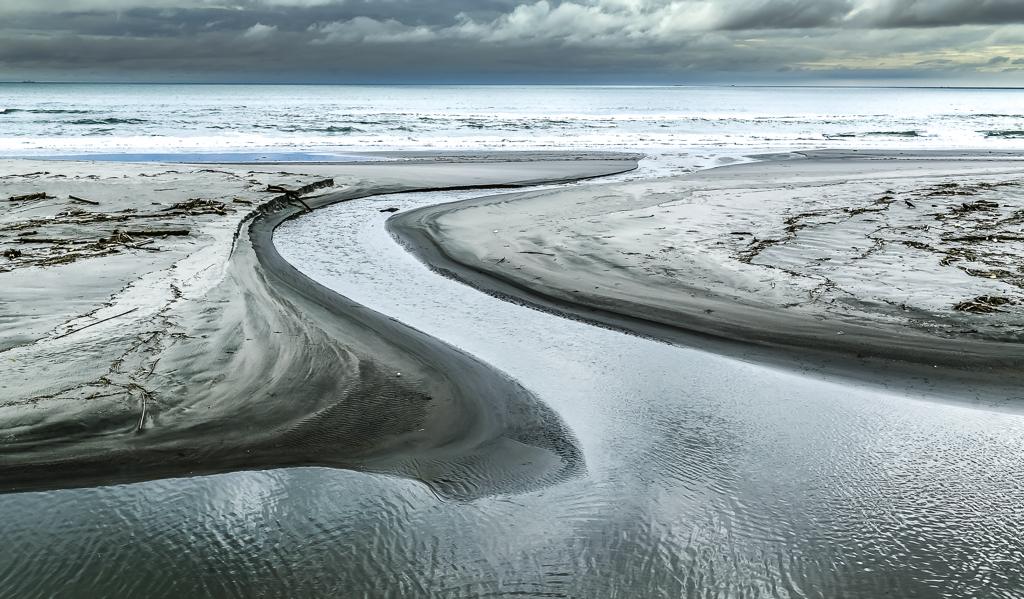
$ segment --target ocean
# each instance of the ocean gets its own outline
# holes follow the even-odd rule
[[[1024,146],[1024,89],[787,87],[443,86],[341,86],[0,83],[0,157],[101,155],[113,159],[147,155],[191,154],[196,159],[222,160],[230,157],[252,160],[290,159],[337,160],[354,151],[457,149],[463,150],[622,149],[656,152],[681,148],[775,148],[868,147],[1016,149]]]

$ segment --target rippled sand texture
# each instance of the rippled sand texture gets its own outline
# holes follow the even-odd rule
[[[994,367],[1002,377],[1019,372],[1024,356],[1019,343],[1024,326],[1024,230],[1024,160],[980,155],[821,152],[766,156],[766,161],[705,170],[689,176],[499,196],[413,211],[394,218],[391,226],[427,260],[485,288],[583,310],[588,319],[617,314],[727,339],[852,356],[893,359],[927,367],[958,368],[982,377]]]
[[[86,252],[67,262],[39,265],[35,254],[10,257],[2,284],[9,311],[0,377],[0,491],[14,491],[108,484],[183,475],[301,465],[320,465],[398,474],[421,480],[442,496],[463,497],[537,487],[572,476],[583,470],[582,456],[558,416],[511,379],[461,352],[318,286],[279,258],[269,238],[276,224],[306,209],[292,201],[258,199],[268,182],[296,186],[328,173],[335,177],[335,190],[305,201],[314,207],[382,191],[466,185],[509,185],[592,176],[633,168],[628,159],[506,164],[388,164],[357,166],[294,166],[193,169],[161,167],[160,187],[176,188],[176,196],[216,198],[218,210],[175,215],[174,222],[188,224],[186,240],[147,245],[164,259],[135,260],[142,247],[119,245],[116,253]],[[100,237],[121,216],[131,216],[162,198],[142,165],[32,163],[39,174],[10,178],[21,188],[44,189],[56,197],[26,208],[40,213],[31,219],[7,210],[5,239],[12,248],[21,223],[74,239]],[[92,214],[67,214],[64,197],[70,187],[81,196],[102,201]],[[95,315],[55,327],[47,318],[92,302]],[[95,179],[75,182],[48,178],[60,169],[91,172]],[[4,167],[24,170],[27,165],[13,160]],[[145,221],[151,229],[170,225]],[[71,249],[50,254],[71,256]]]

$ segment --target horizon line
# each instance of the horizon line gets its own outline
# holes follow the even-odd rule
[[[598,83],[340,83],[318,82],[271,82],[263,81],[241,82],[181,81],[174,82],[164,81],[138,81],[134,82],[116,81],[58,81],[13,80],[0,81],[0,85],[240,85],[295,86],[395,87],[404,86],[521,86],[548,87],[684,87],[799,88],[866,89],[948,89],[971,90],[1024,90],[1024,86],[990,86],[952,85],[898,85],[814,84],[723,84],[719,83],[691,84],[674,84],[668,83],[654,84]]]

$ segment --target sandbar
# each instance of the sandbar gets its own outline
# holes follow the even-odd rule
[[[1024,155],[1010,152],[955,152],[819,151],[753,156],[757,161],[708,169],[684,176],[506,194],[414,210],[394,216],[387,224],[392,233],[432,268],[502,298],[604,326],[750,359],[823,370],[864,380],[924,381],[932,391],[942,386],[954,393],[975,393],[978,382],[1006,389],[1019,388],[1024,360],[1024,274],[1019,265],[1024,252]]]
[[[555,413],[515,381],[465,353],[336,294],[302,275],[278,255],[272,243],[272,230],[284,220],[331,203],[392,192],[470,187],[514,187],[595,177],[635,168],[635,156],[595,153],[566,159],[547,154],[469,156],[456,160],[417,156],[382,163],[178,164],[0,160],[0,338],[0,493],[128,483],[159,478],[292,466],[325,466],[397,475],[422,481],[440,496],[462,498],[534,488],[580,474],[586,466],[572,434]],[[303,196],[280,192],[306,188]]]

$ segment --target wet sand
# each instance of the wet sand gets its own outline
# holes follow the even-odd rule
[[[1019,343],[1024,326],[1024,273],[1018,269],[1024,243],[1021,227],[1024,199],[1020,186],[1024,165],[1021,154],[945,152],[825,152],[764,155],[759,162],[715,168],[680,177],[495,196],[405,212],[390,219],[388,228],[433,269],[497,296],[600,325],[758,361],[822,371],[887,385],[916,385],[940,395],[979,397],[978,383],[987,387],[986,397],[1004,397],[1020,386],[1024,354]]]
[[[509,187],[598,176],[635,167],[630,157],[594,154],[571,161],[550,160],[551,156],[516,156],[517,162],[496,162],[493,157],[471,157],[458,164],[422,158],[393,163],[238,165],[177,165],[2,161],[0,198],[43,192],[53,197],[6,202],[0,220],[4,258],[0,280],[4,290],[0,358],[0,490],[8,492],[112,484],[175,476],[299,465],[319,465],[393,474],[421,480],[441,496],[462,498],[534,488],[573,476],[585,467],[573,436],[556,414],[516,382],[462,352],[348,300],[311,281],[282,260],[269,240],[276,224],[307,210],[302,204],[266,190],[269,184],[295,188],[333,178],[333,184],[302,198],[310,208],[375,194],[422,189],[470,187]],[[71,194],[98,204],[69,201]],[[21,236],[51,241],[22,242]],[[153,233],[188,230],[184,235]]]

